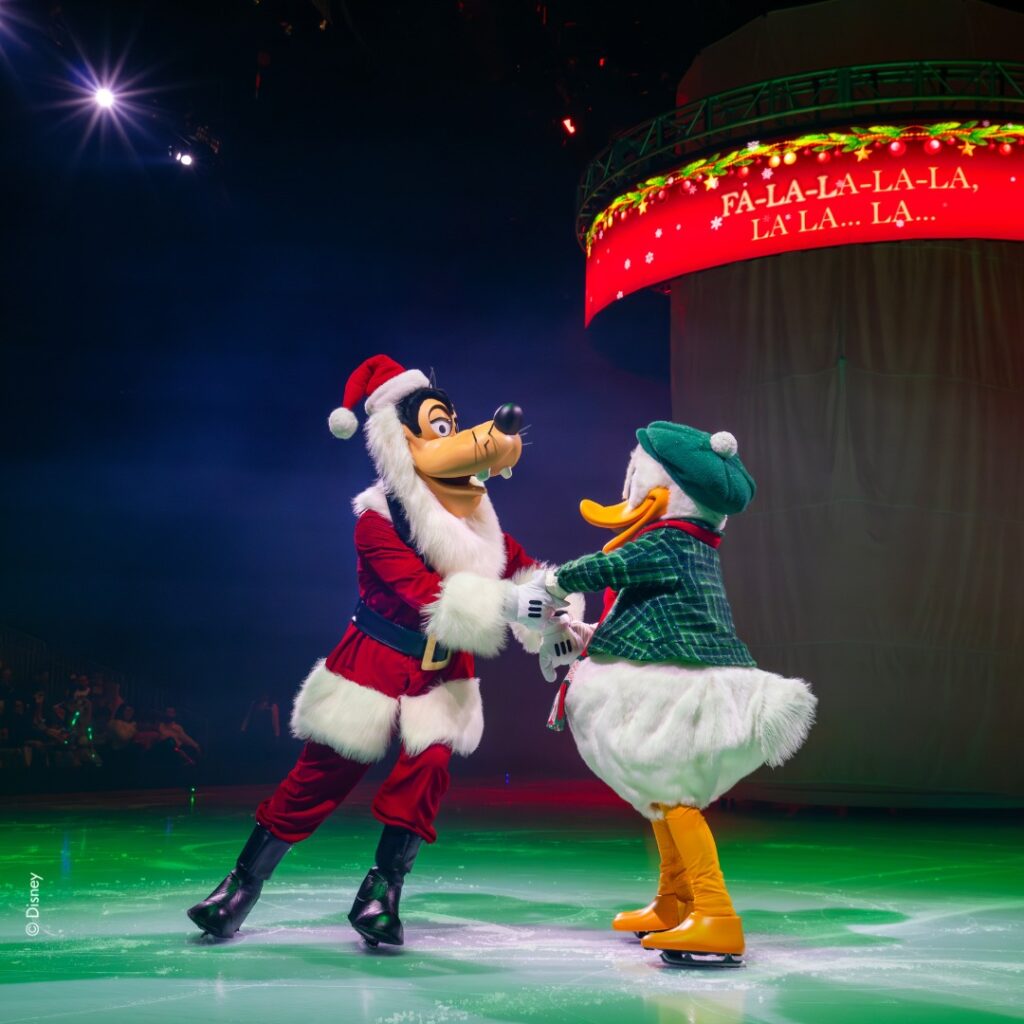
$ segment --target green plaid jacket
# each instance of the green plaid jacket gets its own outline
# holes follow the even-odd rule
[[[678,661],[705,665],[756,666],[748,648],[736,635],[731,610],[725,593],[717,550],[681,530],[667,527],[652,530],[609,554],[597,553],[566,563],[557,570],[557,585],[569,592],[594,592],[609,587],[618,592],[617,600],[589,643],[588,652],[643,662]]]

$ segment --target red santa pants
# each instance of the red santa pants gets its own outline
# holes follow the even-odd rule
[[[330,747],[316,742],[307,742],[295,765],[271,797],[261,802],[256,811],[256,820],[281,840],[293,843],[305,839],[341,804],[371,765],[344,758]],[[372,805],[372,812],[381,822],[410,830],[431,844],[437,839],[433,824],[449,782],[450,747],[436,743],[413,757],[404,750],[378,791]]]

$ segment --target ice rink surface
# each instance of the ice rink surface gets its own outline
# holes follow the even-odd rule
[[[268,787],[188,793],[168,792],[11,799],[0,807],[3,917],[0,923],[0,1022],[200,1021],[289,1024],[325,1021],[401,1024],[500,1021],[822,1024],[944,1024],[1024,1019],[1024,825],[1004,814],[830,812],[754,807],[710,811],[726,875],[747,932],[747,965],[743,970],[694,972],[667,967],[635,940],[608,930],[614,911],[646,903],[653,893],[656,862],[646,823],[593,787],[462,787],[454,788],[439,825],[440,841],[422,851],[402,897],[407,946],[397,951],[369,951],[349,928],[345,913],[371,860],[379,828],[367,810],[368,789],[286,857],[237,939],[210,944],[184,916],[185,907],[205,896],[228,870],[251,828],[251,810]],[[36,875],[39,917],[25,917]]]

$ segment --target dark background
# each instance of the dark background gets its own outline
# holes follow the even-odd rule
[[[2,19],[6,187],[0,409],[3,444],[0,623],[165,690],[195,715],[232,729],[256,689],[270,685],[285,710],[301,677],[339,638],[355,596],[349,501],[374,475],[360,439],[339,443],[325,423],[357,362],[378,351],[436,375],[452,395],[464,423],[479,422],[509,399],[524,406],[531,443],[512,480],[490,485],[502,523],[536,556],[556,561],[593,549],[606,539],[578,519],[578,500],[617,498],[635,427],[669,414],[667,301],[660,295],[637,296],[582,331],[584,261],[572,234],[575,184],[586,162],[618,131],[673,106],[676,82],[700,48],[780,3],[324,3],[239,0],[127,3],[74,1],[60,4],[5,4]],[[482,668],[490,728],[468,772],[585,771],[570,742],[543,729],[551,692],[525,654],[510,652]],[[127,90],[117,119],[100,117],[70,84],[119,65]],[[197,164],[183,169],[167,152],[190,141]],[[559,123],[566,116],[580,129],[570,137]]]

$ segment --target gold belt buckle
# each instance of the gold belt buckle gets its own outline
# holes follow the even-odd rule
[[[435,660],[435,654],[438,643],[436,636],[428,634],[425,648],[421,663],[421,668],[425,671],[437,671],[447,667],[452,659],[452,652],[449,650],[444,658],[440,660]]]

